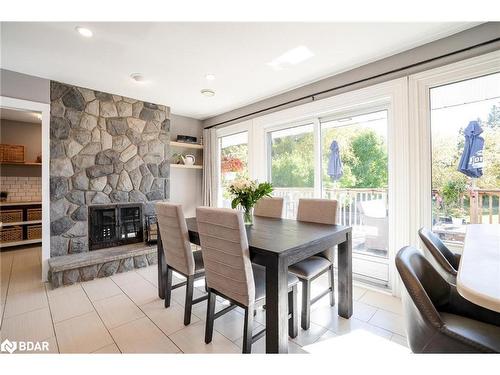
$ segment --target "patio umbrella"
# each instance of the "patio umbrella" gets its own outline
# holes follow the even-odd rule
[[[330,146],[330,153],[328,165],[328,174],[331,178],[334,181],[338,180],[342,177],[343,173],[343,168],[342,163],[339,152],[339,147],[337,141],[333,140]]]
[[[459,163],[458,170],[459,171],[470,177],[477,178],[483,176],[483,154],[484,140],[480,135],[483,131],[478,121],[470,121],[464,132],[465,138],[464,150]]]

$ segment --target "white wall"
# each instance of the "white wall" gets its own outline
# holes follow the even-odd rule
[[[170,201],[173,202],[183,204],[184,213],[186,217],[195,216],[195,208],[202,205],[202,170],[196,169],[187,169],[171,168],[170,173]],[[201,121],[195,119],[172,114],[170,130],[171,134],[171,140],[175,141],[178,134],[201,137],[202,133],[202,126]],[[202,157],[201,151],[172,148],[171,152],[176,153],[187,153],[194,154],[197,159]],[[201,159],[196,161],[197,165]]]

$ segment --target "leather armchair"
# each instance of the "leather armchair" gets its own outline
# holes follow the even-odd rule
[[[500,314],[474,304],[460,296],[455,286],[444,279],[433,267],[420,251],[412,247],[405,247],[400,250],[396,257],[396,266],[405,287],[403,302],[405,321],[409,344],[412,351],[416,353],[500,353]]]

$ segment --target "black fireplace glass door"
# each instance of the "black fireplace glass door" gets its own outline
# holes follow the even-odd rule
[[[92,222],[91,220],[92,229],[90,232],[92,237],[90,242],[95,245],[96,248],[103,247],[110,243],[114,243],[117,239],[116,230],[116,211],[114,208],[95,210],[92,211]]]
[[[130,242],[142,241],[143,237],[142,213],[140,207],[120,207],[120,240],[134,240]]]

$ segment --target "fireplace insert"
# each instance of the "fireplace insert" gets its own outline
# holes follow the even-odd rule
[[[143,230],[144,226],[143,223],[142,204],[124,204],[102,205],[89,206],[89,250],[94,250],[133,243],[142,242],[144,237]]]

